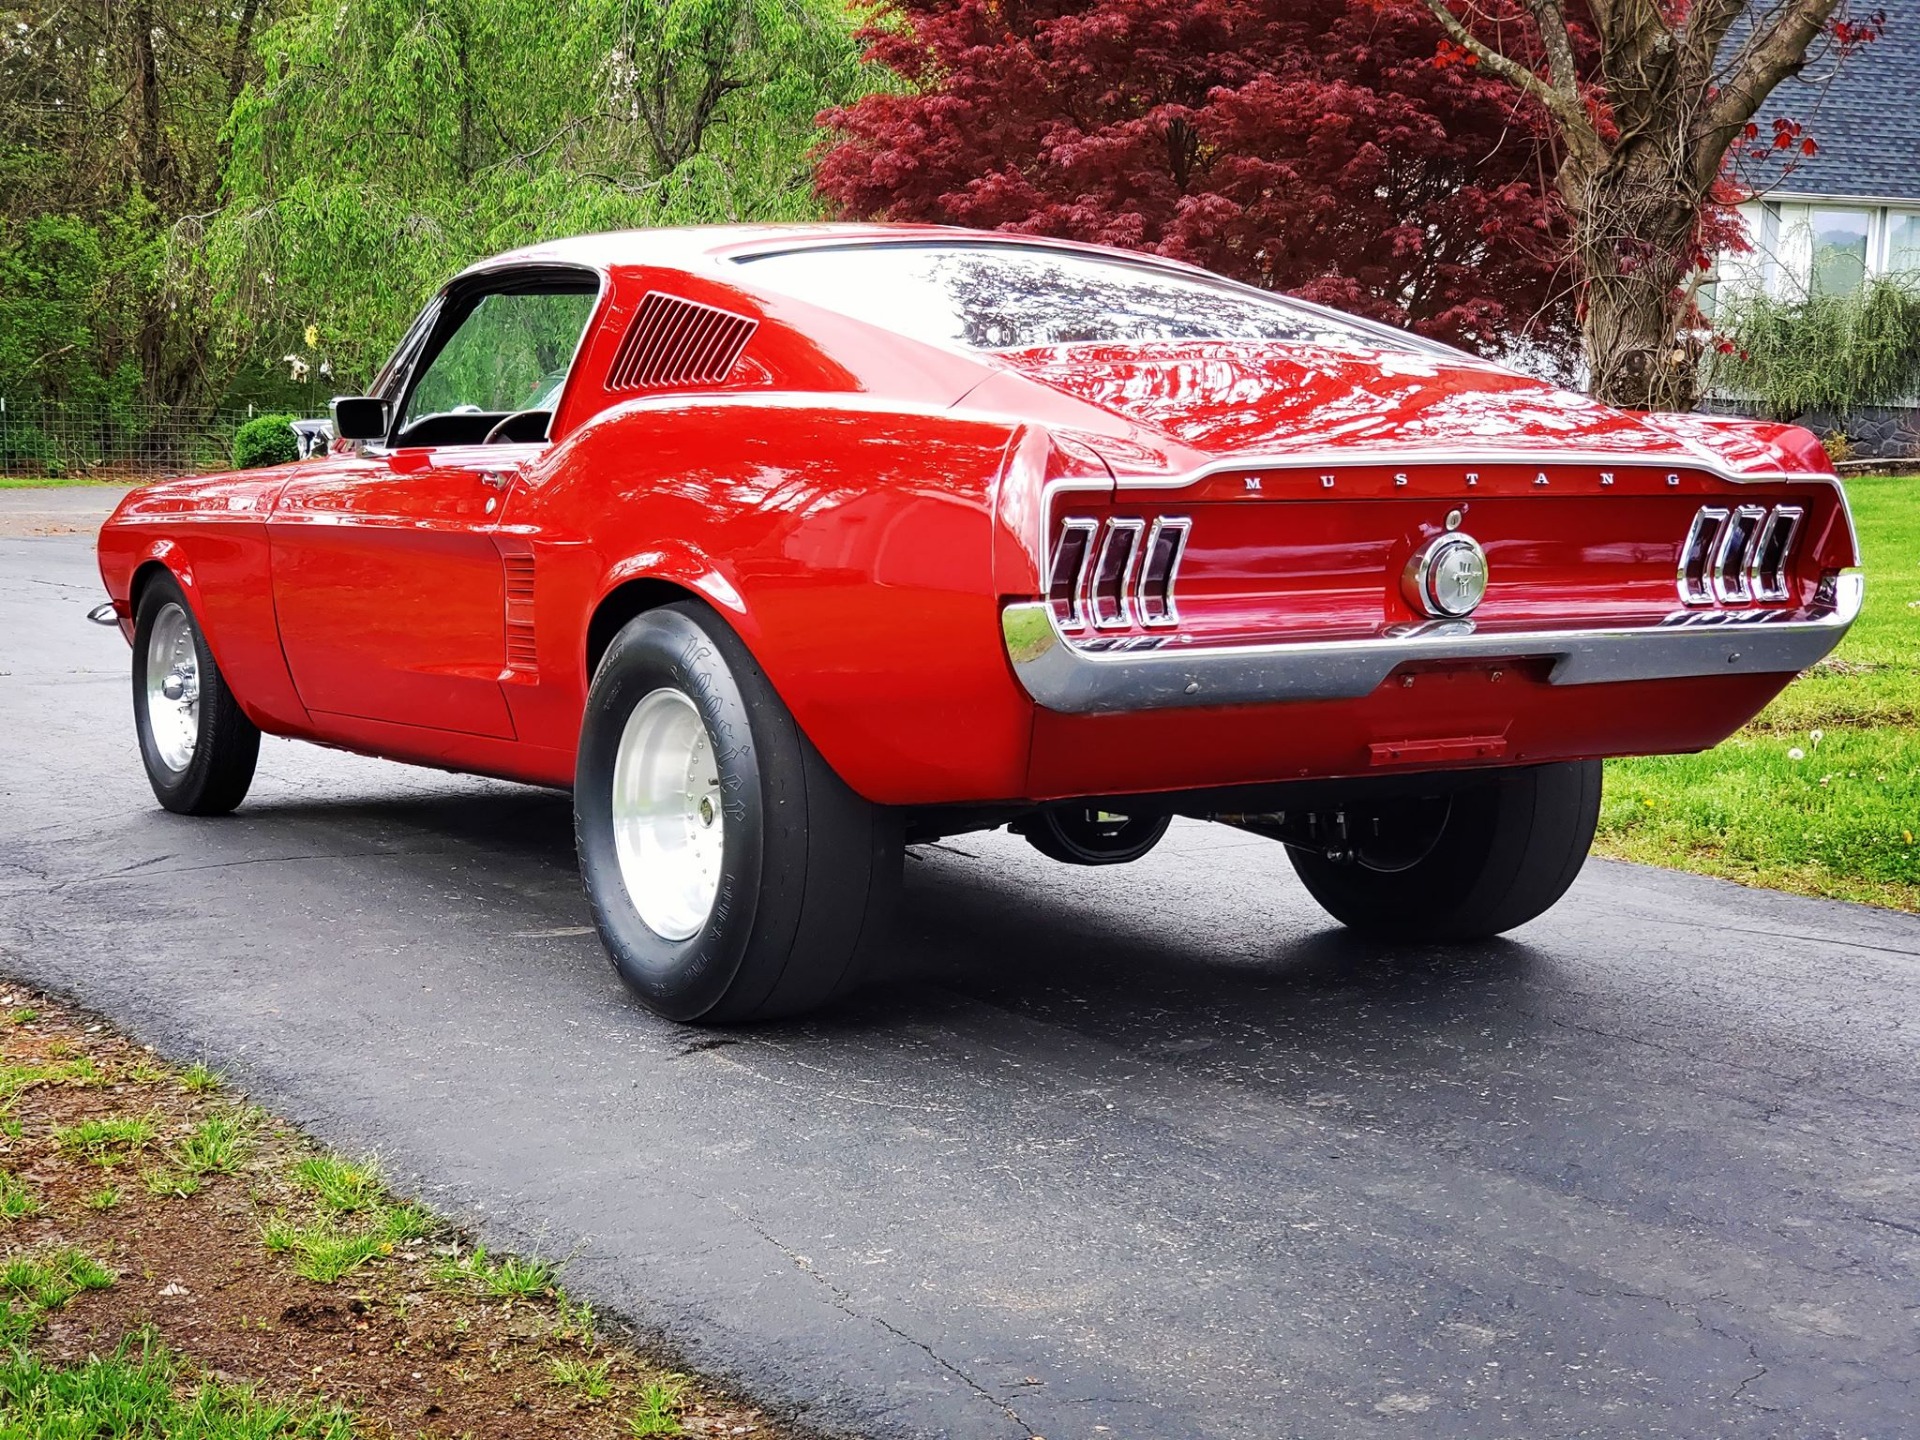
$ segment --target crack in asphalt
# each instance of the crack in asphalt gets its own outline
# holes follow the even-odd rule
[[[719,1203],[758,1236],[777,1250],[801,1273],[823,1287],[832,1298],[835,1307],[848,1316],[874,1325],[924,1353],[933,1361],[1006,1416],[1033,1440],[1040,1440],[1032,1427],[1005,1401],[988,1390],[961,1368],[940,1354],[928,1343],[913,1336],[879,1315],[861,1311],[853,1302],[850,1294],[814,1267],[810,1258],[798,1252],[770,1232],[751,1215],[723,1198]]]

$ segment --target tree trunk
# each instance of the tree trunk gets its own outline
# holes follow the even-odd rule
[[[1606,403],[1630,409],[1691,410],[1697,402],[1699,347],[1690,336],[1696,231],[1707,197],[1698,193],[1685,163],[1671,163],[1650,144],[1615,149],[1593,170],[1569,159],[1557,180],[1569,213],[1580,286],[1579,314],[1591,393]]]

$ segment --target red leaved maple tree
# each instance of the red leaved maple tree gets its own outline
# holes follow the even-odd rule
[[[1154,250],[1266,288],[1286,290],[1483,351],[1522,341],[1567,356],[1577,345],[1563,225],[1543,151],[1544,113],[1447,36],[1420,0],[892,0],[865,35],[872,57],[909,81],[906,93],[877,93],[825,117],[833,137],[816,161],[818,190],[844,214],[1018,231]]]

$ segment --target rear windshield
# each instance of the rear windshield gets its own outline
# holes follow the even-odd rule
[[[993,351],[1068,344],[1202,340],[1275,341],[1336,347],[1443,354],[1442,348],[1389,328],[1339,316],[1251,288],[1119,259],[1013,244],[865,244],[743,256],[757,281],[809,302],[932,343]]]

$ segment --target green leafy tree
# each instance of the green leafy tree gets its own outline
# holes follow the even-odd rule
[[[263,37],[264,76],[238,99],[229,124],[225,204],[182,237],[195,265],[178,282],[233,319],[222,343],[236,353],[262,336],[292,338],[313,325],[336,392],[365,384],[429,290],[467,262],[507,248],[564,234],[626,226],[814,217],[808,159],[820,110],[855,98],[868,83],[840,0],[316,0]]]

